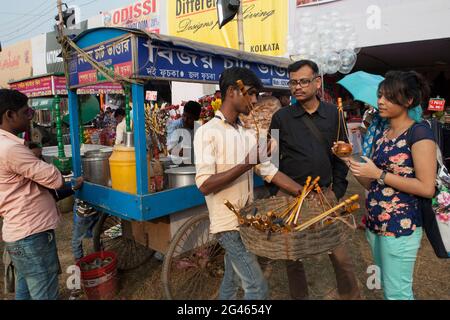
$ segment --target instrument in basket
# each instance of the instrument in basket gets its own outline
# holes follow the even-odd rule
[[[247,106],[249,110],[255,124],[255,128],[257,141],[259,141],[260,135],[259,125],[257,120],[256,119],[254,113],[254,109],[252,104],[249,100],[248,93],[242,80],[237,80],[236,83],[238,86],[247,104]],[[271,136],[269,132],[267,132],[267,139],[270,140]]]
[[[329,200],[318,184],[320,177],[314,178],[308,177],[301,194],[295,198],[281,197],[274,197],[257,200],[238,211],[228,200],[223,203],[237,216],[240,226],[240,232],[242,240],[247,249],[259,256],[263,256],[272,259],[282,259],[295,260],[330,251],[346,240],[349,235],[346,231],[348,226],[355,230],[355,221],[352,213],[360,208],[358,202],[359,196],[356,194],[337,204],[332,203],[331,196]],[[310,194],[315,190],[314,197]]]
[[[256,134],[256,138],[257,146],[258,148],[259,149],[260,135],[260,126],[256,118],[254,113],[255,113],[253,105],[250,101],[249,98],[248,93],[242,80],[237,80],[236,83],[243,96],[245,101],[247,105],[247,107],[254,122]],[[267,131],[267,147],[269,148],[271,141],[272,138],[269,131]],[[258,155],[259,154],[259,150],[258,151]]]
[[[252,212],[241,215],[227,199],[224,203],[238,218],[240,225],[253,227],[261,231],[280,232],[289,232],[302,231],[316,224],[333,215],[336,216],[340,210],[343,213],[351,213],[361,208],[357,202],[359,198],[358,194],[353,195],[335,206],[331,204],[323,193],[318,183],[321,177],[317,177],[311,182],[312,178],[308,177],[300,195],[295,197],[293,201],[273,209],[266,212],[259,212],[255,207]],[[315,190],[317,200],[319,201],[323,211],[322,213],[305,221],[302,218],[302,207],[306,198]]]
[[[348,131],[345,120],[342,101],[342,98],[338,97],[338,131],[336,141],[337,142],[339,141],[341,128],[341,122],[343,127],[342,130],[343,130],[348,141],[350,141],[348,135]],[[351,155],[353,150],[351,144],[347,143],[340,142],[337,146],[335,150],[335,154],[339,157],[346,157]]]

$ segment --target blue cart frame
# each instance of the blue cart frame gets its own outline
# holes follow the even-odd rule
[[[88,30],[76,37],[73,41],[96,61],[132,79],[141,80],[154,80],[181,81],[201,83],[218,83],[220,73],[227,68],[235,66],[244,66],[253,70],[260,78],[266,88],[279,89],[287,89],[288,76],[287,71],[288,59],[267,57],[163,35],[149,34],[139,30],[120,28],[97,28]],[[136,194],[122,192],[88,182],[75,194],[76,198],[87,202],[103,212],[131,221],[148,221],[201,205],[205,203],[204,197],[195,185],[149,194],[146,149],[145,141],[144,86],[135,82],[131,87],[133,103],[133,114],[135,145],[137,188]],[[108,81],[94,69],[92,65],[76,52],[72,50],[69,61],[69,78],[68,89],[73,168],[74,178],[82,175],[81,166],[77,88]],[[262,185],[262,180],[255,180],[255,186]]]

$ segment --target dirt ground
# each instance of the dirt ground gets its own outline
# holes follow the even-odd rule
[[[416,299],[428,300],[429,299],[450,300],[450,260],[437,259],[428,241],[424,235],[415,268],[414,281],[414,291]],[[165,299],[161,283],[162,262],[153,257],[141,266],[136,269],[119,274],[120,280],[120,289],[117,299],[126,300],[140,300]],[[323,254],[308,259],[304,262],[308,278],[311,299],[334,299],[336,283],[331,263],[327,255]],[[366,285],[368,276],[367,269],[373,262],[369,247],[366,241],[362,230],[355,230],[348,244],[355,265],[355,269],[361,290],[364,299],[379,300],[383,298],[381,290],[369,290]],[[57,242],[63,273],[60,277],[60,297],[65,300],[69,299],[70,292],[66,287],[66,281],[69,275],[65,272],[68,266],[73,265],[73,260],[70,245],[72,222],[72,213],[63,215],[63,221],[57,232]],[[271,295],[271,299],[290,299],[286,274],[283,262],[271,262],[272,270],[269,280]],[[364,199],[364,194],[362,189],[350,175],[350,184],[348,194],[360,193],[360,199]],[[4,271],[3,265],[0,269],[0,298],[6,300],[15,299],[13,294],[4,295],[3,275]],[[85,246],[87,253],[92,251],[91,241],[85,240]],[[3,252],[3,244],[0,242],[0,252]],[[361,211],[357,215],[357,222],[361,217]]]

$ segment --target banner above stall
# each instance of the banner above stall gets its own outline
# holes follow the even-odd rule
[[[66,87],[66,80],[64,76],[52,75],[45,75],[21,80],[9,84],[11,89],[20,91],[29,98],[44,97],[59,95],[63,96],[68,94]],[[92,94],[124,94],[123,87],[119,84],[106,82],[90,86],[82,87],[77,90],[77,94],[83,95]]]
[[[11,89],[20,91],[28,97],[30,98],[39,97],[58,95],[67,95],[66,84],[65,78],[61,76],[51,75],[45,75],[43,76],[37,77],[20,80],[16,82],[12,82],[9,84]]]
[[[249,68],[259,77],[265,87],[276,87],[280,88],[287,87],[288,75],[285,68],[247,61],[237,59],[233,57],[213,54],[191,50],[175,46],[171,47],[156,44],[152,45],[150,40],[141,37],[137,38],[138,58],[139,71],[137,76],[173,80],[184,80],[190,82],[218,83],[220,75],[224,70],[236,66]]]
[[[98,63],[113,71],[117,75],[134,79],[173,80],[200,83],[218,83],[220,75],[224,70],[236,66],[250,68],[261,80],[266,88],[287,89],[288,75],[286,67],[289,61],[287,59],[267,57],[242,52],[194,42],[166,36],[147,34],[135,31],[84,48],[85,54],[73,53],[69,62],[69,73],[70,89],[108,81],[88,60],[87,55]],[[99,32],[108,28],[90,32]],[[84,38],[82,33],[79,39]]]

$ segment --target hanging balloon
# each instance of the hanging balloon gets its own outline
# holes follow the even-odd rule
[[[303,26],[300,33],[306,36],[311,37],[316,33],[317,29],[315,25],[313,24],[311,25],[307,25]]]
[[[328,22],[330,19],[330,15],[328,14],[324,14],[320,16],[319,19],[319,20]]]
[[[319,74],[324,75],[328,74],[330,73],[328,67],[329,66],[325,63],[321,64],[318,64],[319,70]]]
[[[337,52],[333,52],[328,55],[327,64],[328,73],[333,74],[337,72],[341,66],[341,60],[339,54],[335,53]]]
[[[308,51],[312,58],[318,56],[321,50],[320,42],[314,41],[309,44]]]
[[[332,44],[332,42],[330,41],[321,41],[320,46],[321,50],[319,50],[323,53],[329,54],[328,53],[333,51]]]
[[[296,54],[300,54],[304,55],[305,54],[309,54],[309,46],[308,42],[304,42],[303,40],[301,41],[296,43],[294,50],[295,55]]]
[[[353,65],[343,65],[339,68],[339,72],[343,74],[347,74],[351,72],[354,67],[355,63],[351,64]]]
[[[340,33],[344,32],[344,23],[342,21],[338,20],[334,22],[333,26],[333,30],[336,32]]]
[[[344,24],[344,32],[349,35],[350,35],[355,32],[355,28],[351,23],[347,22],[345,23]]]
[[[298,16],[300,18],[307,18],[312,16],[310,12],[306,11],[302,11]]]
[[[310,17],[303,17],[305,18],[301,18],[298,23],[300,24],[298,25],[302,28],[311,26],[314,22],[314,20]]]
[[[316,26],[318,30],[320,30],[325,28],[328,27],[328,21],[327,21],[320,19],[318,21],[317,19]]]
[[[349,40],[357,41],[358,40],[358,36],[356,32],[352,32],[349,36]]]
[[[306,46],[298,48],[297,52],[295,53],[298,55],[303,55],[303,56],[308,54],[308,50]]]
[[[303,53],[301,54],[295,54],[290,56],[291,60],[295,61],[304,60],[310,60],[310,57],[308,53]]]
[[[353,65],[356,63],[357,57],[356,53],[352,50],[345,49],[339,53],[342,64],[343,65],[348,66]]]
[[[336,21],[340,20],[340,16],[339,12],[335,11],[333,12],[329,15],[329,20],[331,23],[335,23]]]
[[[354,32],[348,37],[347,42],[346,49],[353,50],[358,46],[358,41],[357,34]]]
[[[315,61],[319,68],[319,72],[322,74],[326,74],[328,73],[327,62],[327,56],[325,53],[321,52],[319,52],[319,54],[317,56],[313,57],[313,61]]]
[[[345,36],[342,34],[338,34],[333,40],[333,49],[338,52],[345,49],[347,44]]]
[[[318,30],[319,34],[319,35],[321,38],[322,39],[329,39],[331,34],[332,34],[332,30],[330,28],[326,27],[325,28]]]
[[[346,44],[345,49],[347,49],[355,52],[357,46],[357,42],[353,40],[349,40],[347,43],[347,46]]]

